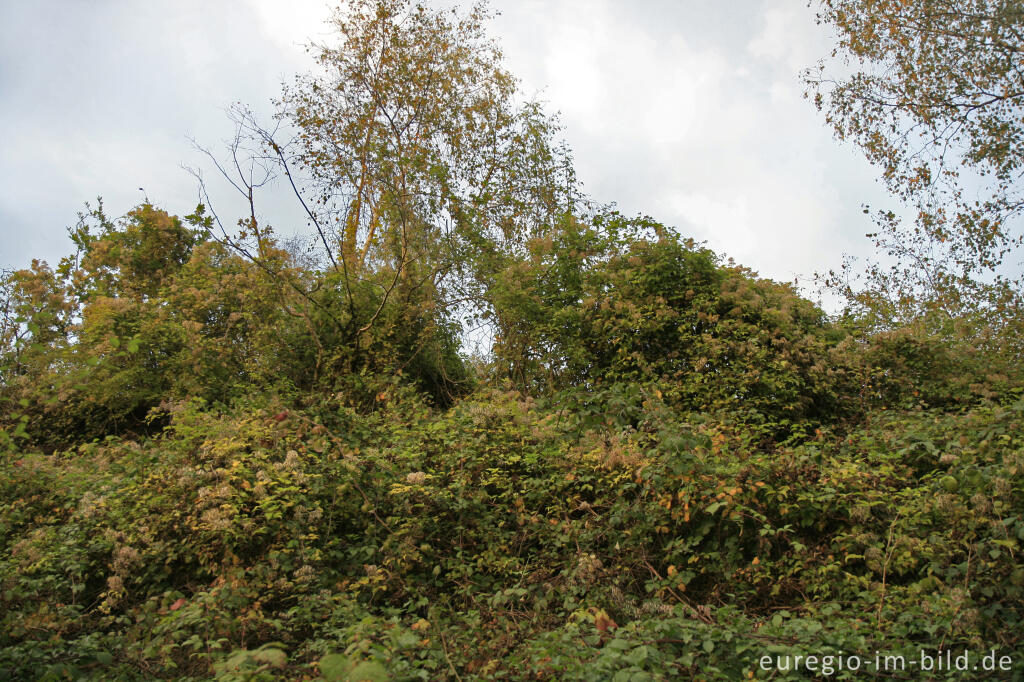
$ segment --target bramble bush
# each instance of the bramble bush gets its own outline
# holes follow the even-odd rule
[[[11,278],[24,328],[5,352],[3,471],[0,477],[0,596],[4,604],[0,668],[10,678],[85,678],[362,679],[632,679],[764,677],[760,655],[998,647],[1019,657],[1023,574],[1018,566],[1024,469],[1019,392],[974,370],[978,360],[904,331],[861,338],[830,322],[788,288],[760,280],[652,223],[605,216],[589,227],[571,220],[559,241],[534,242],[493,304],[502,331],[491,370],[458,397],[439,388],[466,366],[430,364],[456,357],[450,329],[410,317],[426,313],[379,306],[381,327],[350,347],[328,317],[349,311],[322,288],[307,308],[281,292],[279,277],[188,231],[189,251],[158,267],[122,251],[122,264],[85,278],[92,250],[147,242],[131,230],[169,229],[181,223],[145,206],[124,227],[111,226],[55,274],[41,265]],[[42,312],[54,302],[70,301],[59,320]],[[310,277],[278,252],[291,277]],[[420,355],[426,340],[447,352]]]
[[[221,410],[196,401],[168,406],[170,422],[161,435],[141,441],[112,438],[53,455],[25,454],[4,459],[3,560],[4,639],[0,666],[16,677],[65,674],[105,677],[241,675],[241,679],[300,677],[364,664],[382,679],[436,679],[461,674],[483,678],[644,679],[698,675],[714,680],[761,674],[755,663],[765,652],[912,650],[928,647],[998,648],[1018,654],[1024,576],[1014,560],[1024,533],[1020,518],[1024,457],[1019,423],[1024,404],[981,407],[956,415],[934,410],[878,412],[872,423],[766,447],[758,429],[743,421],[649,407],[658,418],[637,428],[598,428],[583,432],[540,402],[514,391],[480,393],[441,413],[412,393],[397,391],[376,415],[356,426],[350,408],[325,402],[306,412],[282,411],[278,405]]]
[[[903,655],[965,650],[1011,656],[1018,680],[1024,667],[1024,399],[1016,321],[974,330],[984,312],[942,313],[898,324],[862,305],[833,320],[789,285],[765,280],[649,218],[625,218],[580,196],[567,150],[553,142],[557,126],[536,104],[517,104],[515,83],[483,30],[486,8],[447,15],[400,0],[353,0],[337,21],[342,46],[320,51],[322,74],[298,79],[281,103],[298,134],[286,149],[245,110],[233,109],[240,129],[231,153],[252,209],[233,236],[203,206],[181,219],[147,203],[112,221],[98,205],[70,233],[76,251],[53,268],[42,262],[0,276],[0,679],[442,680],[806,679],[803,672],[762,669],[762,656]],[[316,235],[313,253],[283,246],[257,217],[254,180],[237,154],[252,143],[257,167],[276,162],[293,185]],[[469,318],[488,325],[493,348],[469,360],[462,350]],[[934,678],[993,679],[991,670],[931,671]],[[824,676],[853,680],[861,673],[841,668]]]

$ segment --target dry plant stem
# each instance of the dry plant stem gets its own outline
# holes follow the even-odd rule
[[[682,604],[688,608],[694,616],[706,624],[711,625],[715,623],[709,616],[693,605],[670,587],[665,588],[672,594],[680,604]],[[644,558],[642,560],[651,573],[659,580],[664,580],[657,570]]]
[[[462,679],[455,667],[451,659],[449,654],[447,645],[446,640],[443,633],[439,631],[439,636],[441,640],[445,657],[453,674],[458,681],[461,682]]]
[[[882,569],[882,586],[878,608],[876,614],[876,627],[880,626],[887,586],[887,569],[895,549],[893,545],[893,537],[895,526],[900,517],[898,513],[890,525],[885,557]]]

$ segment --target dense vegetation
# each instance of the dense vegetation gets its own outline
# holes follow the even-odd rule
[[[5,679],[517,679],[614,680],[858,677],[847,658],[971,652],[972,665],[991,652],[1012,659],[1012,670],[934,671],[926,677],[1020,678],[1024,669],[1024,394],[1015,317],[931,308],[897,325],[862,295],[834,320],[788,285],[764,280],[648,218],[627,218],[581,197],[552,122],[533,105],[520,105],[476,14],[453,18],[398,2],[354,2],[339,19],[342,46],[323,50],[324,75],[299,80],[281,102],[296,135],[287,146],[241,110],[233,161],[248,138],[292,185],[314,231],[315,254],[282,244],[256,217],[253,174],[235,178],[253,210],[230,235],[207,206],[181,218],[147,203],[114,220],[96,205],[71,233],[75,251],[54,269],[43,263],[4,275],[0,359],[0,675]],[[464,354],[470,318],[493,334],[486,355]],[[818,667],[786,673],[774,660],[818,655]],[[919,668],[879,674],[917,680]]]

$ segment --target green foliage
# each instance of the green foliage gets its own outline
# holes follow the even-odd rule
[[[94,233],[85,219],[72,234],[79,252],[63,261],[55,273],[43,263],[11,274],[4,280],[9,302],[5,326],[0,401],[15,407],[0,422],[7,437],[25,437],[51,450],[109,434],[146,430],[150,411],[164,403],[190,397],[226,403],[250,393],[255,385],[265,392],[301,395],[312,390],[341,391],[363,409],[373,409],[377,396],[392,382],[378,379],[393,372],[442,402],[449,401],[468,377],[457,352],[456,328],[415,299],[414,290],[390,299],[381,293],[380,278],[366,281],[346,292],[336,273],[322,273],[297,267],[289,254],[265,240],[262,259],[255,263],[208,237],[202,207],[187,220],[199,229],[189,229],[165,212],[144,204],[114,224],[98,209],[91,214],[99,228]],[[281,286],[286,280],[303,280],[310,292]]]
[[[550,147],[551,124],[535,108],[512,108],[513,84],[482,34],[480,10],[458,20],[400,2],[358,3],[340,25],[344,47],[321,55],[339,81],[304,80],[289,100],[314,179],[355,190],[340,204],[308,212],[311,222],[338,216],[339,233],[320,232],[328,258],[318,265],[281,248],[253,211],[237,238],[216,235],[203,207],[181,220],[147,203],[113,221],[98,206],[71,234],[78,251],[53,270],[43,263],[3,275],[0,297],[0,679],[445,680],[806,679],[803,672],[762,667],[763,658],[884,654],[912,658],[941,649],[1024,657],[1024,521],[1024,405],[1009,327],[974,335],[971,315],[932,316],[906,325],[881,324],[877,308],[832,321],[790,286],[763,280],[649,219],[575,210],[571,192],[547,185],[566,156]],[[460,352],[462,313],[486,317],[495,332],[493,353],[472,370]],[[990,679],[990,671],[971,670],[966,679]],[[290,156],[270,145],[287,170]]]
[[[531,242],[530,258],[507,269],[501,278],[501,296],[495,303],[499,332],[496,355],[507,362],[518,385],[546,392],[568,389],[578,396],[584,388],[589,401],[599,413],[639,413],[643,401],[654,396],[672,406],[688,410],[740,409],[767,417],[796,419],[834,415],[840,408],[836,393],[842,393],[842,367],[835,367],[829,353],[844,333],[827,325],[822,312],[796,294],[791,287],[759,279],[742,268],[721,264],[715,254],[689,241],[682,241],[666,228],[648,219],[628,220],[613,214],[597,217],[592,227],[567,217],[551,237]],[[576,413],[589,408],[577,405]]]
[[[0,517],[4,550],[0,573],[4,610],[0,666],[16,677],[42,675],[58,660],[89,677],[117,670],[125,677],[218,675],[230,680],[322,675],[326,679],[443,679],[461,675],[495,680],[557,675],[567,679],[763,676],[756,663],[765,653],[915,652],[923,647],[996,648],[1019,655],[1023,581],[1015,556],[1024,537],[1023,403],[964,412],[873,410],[871,423],[846,431],[820,430],[793,444],[765,445],[765,427],[699,412],[657,412],[638,428],[603,425],[583,433],[553,410],[517,393],[484,392],[442,413],[396,391],[374,418],[359,417],[335,399],[285,414],[275,405],[223,412],[193,402],[175,406],[163,435],[137,442],[112,439],[54,456],[24,454],[3,463]]]

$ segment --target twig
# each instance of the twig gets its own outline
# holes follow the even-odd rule
[[[448,649],[445,638],[443,633],[439,629],[438,633],[441,640],[446,660],[448,663],[450,668],[456,679],[460,682],[463,681],[453,664],[451,659],[449,655]]]
[[[666,589],[677,599],[677,601],[687,607],[692,613],[696,617],[707,625],[713,625],[714,621],[710,617],[694,606],[670,587],[666,585]],[[646,558],[643,558],[642,561],[654,576],[659,580],[664,580],[655,568],[648,562]]]
[[[887,580],[887,569],[890,561],[895,550],[893,546],[893,535],[896,524],[899,518],[899,514],[897,514],[890,525],[889,536],[887,542],[885,559],[882,568],[882,590],[876,615],[876,627],[880,626],[880,622],[886,594]]]

